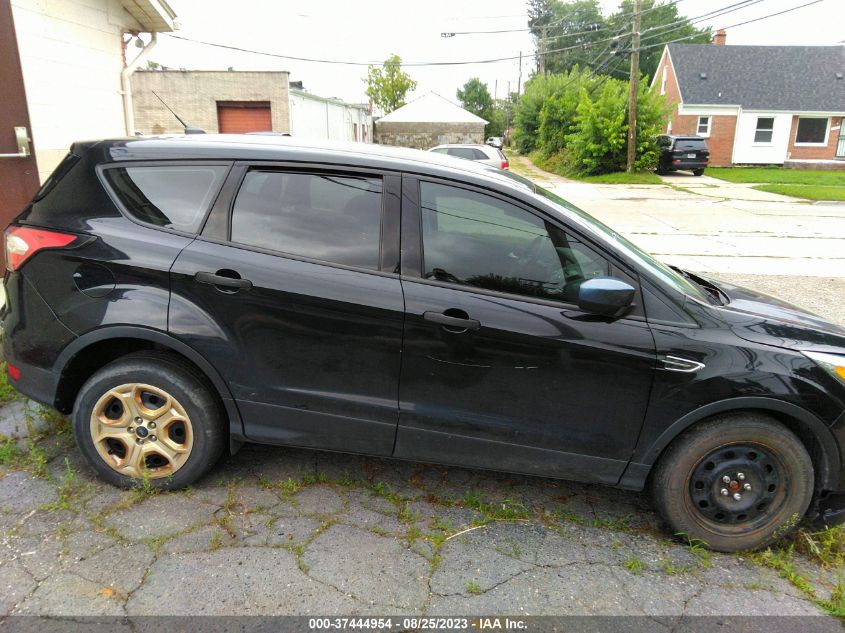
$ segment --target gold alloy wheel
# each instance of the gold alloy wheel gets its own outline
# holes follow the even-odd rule
[[[98,400],[93,409],[90,422],[91,437],[100,456],[114,470],[129,477],[138,478],[145,477],[158,478],[171,475],[184,465],[190,455],[193,445],[193,431],[189,417],[177,400],[161,389],[143,383],[127,383],[109,390]]]

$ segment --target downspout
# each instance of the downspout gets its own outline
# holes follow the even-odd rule
[[[134,121],[134,111],[132,99],[131,84],[130,78],[134,71],[136,65],[144,61],[155,46],[157,42],[157,32],[152,32],[150,41],[144,47],[133,61],[129,64],[125,64],[121,74],[121,83],[126,136],[135,136]]]

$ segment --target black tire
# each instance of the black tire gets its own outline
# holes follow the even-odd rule
[[[189,485],[204,474],[218,461],[224,450],[227,433],[222,405],[205,377],[197,375],[194,368],[177,357],[158,351],[141,351],[121,358],[105,366],[88,379],[78,393],[72,416],[72,424],[77,444],[86,460],[101,478],[115,486],[129,488],[137,486],[142,479],[147,479],[151,486],[164,490],[178,489]],[[125,474],[109,463],[95,443],[93,429],[97,422],[91,420],[95,407],[112,390],[120,386],[135,383],[148,385],[170,396],[185,415],[172,417],[187,417],[190,445],[186,456],[178,455],[180,461],[176,467],[149,468],[149,463],[142,458],[143,475],[138,477]],[[154,439],[155,429],[154,424],[144,437],[148,449],[164,445],[163,437]],[[139,437],[118,426],[115,430],[127,431],[125,446],[131,451],[132,444],[138,442]],[[180,437],[185,436],[184,422]],[[140,397],[150,397],[146,391]],[[158,445],[149,444],[157,439]]]
[[[697,177],[702,176],[704,172],[704,169],[695,169],[693,170],[692,171],[693,175]]]
[[[674,534],[706,543],[712,549],[725,552],[747,551],[767,546],[791,532],[806,513],[814,491],[814,471],[811,459],[801,441],[781,423],[762,414],[745,413],[721,416],[699,424],[674,441],[660,458],[651,480],[652,495],[662,516]]]

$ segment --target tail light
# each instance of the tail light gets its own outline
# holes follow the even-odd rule
[[[19,226],[8,227],[5,233],[5,256],[6,266],[9,271],[17,271],[22,264],[40,250],[51,248],[61,248],[69,245],[76,240],[78,236],[48,230]]]
[[[509,162],[506,160],[502,160],[501,163],[501,169],[508,169],[509,167]]]

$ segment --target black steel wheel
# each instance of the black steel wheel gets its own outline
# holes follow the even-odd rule
[[[812,462],[802,442],[780,422],[757,413],[743,413],[715,418],[694,427],[673,442],[659,460],[652,477],[652,492],[661,514],[676,534],[699,540],[720,551],[743,551],[765,546],[790,532],[805,514],[813,493],[814,472]]]

